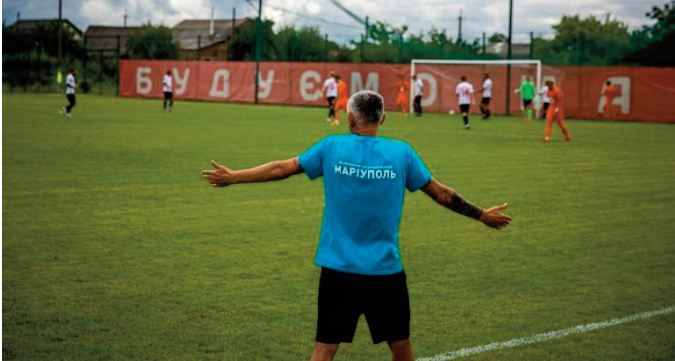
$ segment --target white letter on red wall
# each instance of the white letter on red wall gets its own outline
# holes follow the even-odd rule
[[[437,89],[437,83],[435,78],[431,74],[427,73],[418,73],[417,77],[425,83],[424,91],[424,95],[422,99],[421,104],[424,108],[430,106],[435,103],[437,95],[438,90]]]
[[[181,77],[177,68],[173,68],[173,76],[176,80],[176,95],[181,95],[185,92],[189,78],[190,70],[189,68],[185,68],[183,74],[183,76]]]
[[[230,74],[229,70],[225,69],[219,69],[214,72],[213,76],[211,88],[209,94],[210,97],[221,98],[227,98],[229,95],[229,82]],[[221,83],[220,79],[222,79],[222,86],[218,87]]]
[[[261,99],[266,99],[271,92],[273,84],[275,72],[274,70],[269,70],[267,73],[267,77],[265,80],[262,76],[262,71],[259,75],[259,82],[258,97]]]
[[[136,93],[145,95],[150,93],[152,89],[152,81],[149,75],[151,72],[151,67],[138,67],[136,75]]]
[[[370,72],[368,73],[365,86],[364,86],[360,72],[352,72],[351,77],[351,94],[361,90],[371,90],[377,92],[379,91],[379,74],[375,72]]]
[[[612,84],[620,89],[620,93],[613,99],[611,106],[620,106],[622,114],[630,114],[630,103],[631,83],[631,79],[628,77],[611,77],[605,80],[607,81],[611,81]],[[601,95],[599,100],[597,109],[598,113],[603,113],[604,111],[605,96]],[[602,85],[604,87],[605,82],[603,82]]]
[[[300,93],[303,100],[308,101],[312,101],[316,100],[320,98],[322,94],[319,84],[321,80],[320,74],[316,71],[306,71],[302,73],[300,80]]]

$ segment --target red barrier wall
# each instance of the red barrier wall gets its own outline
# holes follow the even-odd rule
[[[588,119],[606,119],[663,122],[675,122],[675,68],[615,67],[555,67],[543,66],[543,79],[554,79],[563,89],[565,96],[565,112],[568,117]],[[191,99],[234,102],[253,102],[255,63],[249,62],[147,61],[125,60],[120,62],[120,95],[128,97],[143,97],[158,98],[162,96],[162,75],[170,68],[174,75],[174,94],[177,99]],[[335,70],[348,85],[351,93],[361,89],[370,89],[382,93],[388,110],[394,108],[397,89],[396,84],[400,76],[409,77],[410,65],[264,62],[260,64],[259,99],[260,103],[304,105],[324,105],[325,101],[321,94],[322,85],[330,70]],[[506,66],[430,65],[417,65],[416,71],[425,84],[425,95],[423,102],[427,111],[446,111],[457,108],[454,90],[461,74],[468,76],[476,89],[480,89],[483,72],[489,72],[493,81],[492,111],[495,115],[505,111]],[[611,80],[620,89],[620,96],[615,98],[609,114],[602,114],[604,101],[600,94],[605,80]],[[511,91],[517,87],[522,77],[535,74],[532,66],[512,66]],[[520,112],[520,97],[511,92],[510,109],[512,113]]]

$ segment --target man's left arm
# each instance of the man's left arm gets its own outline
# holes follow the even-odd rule
[[[212,160],[213,170],[202,170],[202,177],[210,184],[214,187],[223,187],[234,184],[263,182],[281,180],[303,172],[297,156],[291,159],[274,161],[251,168],[239,170],[234,170],[219,164]]]
[[[443,184],[432,178],[422,189],[425,193],[439,204],[455,212],[476,220],[478,220],[487,226],[498,229],[502,229],[511,223],[511,217],[501,212],[508,207],[508,203],[484,209],[478,206],[465,199],[453,189]]]

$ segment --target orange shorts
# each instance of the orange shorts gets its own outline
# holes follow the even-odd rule
[[[396,102],[397,106],[401,107],[410,105],[409,104],[409,100],[407,94],[405,94],[399,93],[397,97]]]

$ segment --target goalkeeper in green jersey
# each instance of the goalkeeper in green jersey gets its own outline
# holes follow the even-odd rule
[[[533,102],[535,95],[535,87],[533,82],[531,76],[526,76],[518,89],[515,89],[515,93],[520,93],[522,101],[523,107],[523,117],[527,122],[531,121],[534,111]]]

